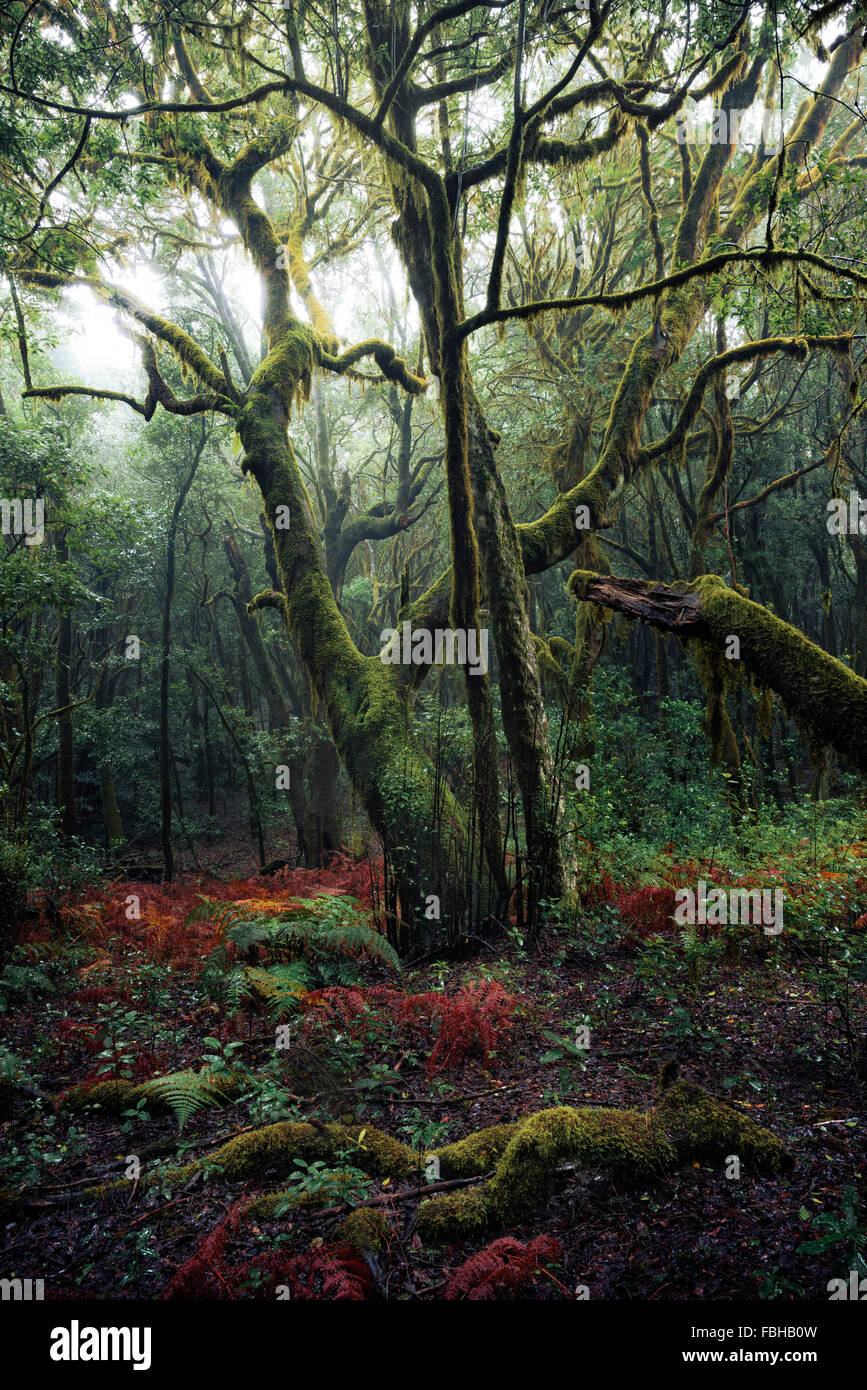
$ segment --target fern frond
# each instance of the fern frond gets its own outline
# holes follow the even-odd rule
[[[400,961],[397,953],[385,937],[365,921],[353,921],[328,929],[318,939],[328,952],[332,954],[366,955],[371,958],[378,960],[396,970],[400,970]]]
[[[183,1129],[187,1121],[195,1114],[211,1106],[231,1103],[241,1094],[247,1084],[242,1074],[230,1072],[216,1072],[205,1068],[201,1072],[183,1071],[156,1078],[142,1084],[138,1089],[138,1094],[145,1096],[149,1103],[172,1110],[177,1120],[179,1130]]]
[[[265,941],[272,941],[279,936],[278,925],[271,919],[254,918],[247,920],[240,920],[227,929],[226,936],[237,949],[242,951],[254,944]]]
[[[507,1292],[516,1293],[534,1282],[544,1263],[562,1259],[562,1246],[557,1239],[542,1235],[525,1244],[514,1237],[508,1236],[497,1239],[469,1258],[454,1272],[446,1287],[443,1298],[450,1301],[464,1300],[481,1301],[502,1298]]]
[[[249,916],[249,910],[233,901],[219,901],[202,898],[200,905],[192,909],[185,919],[184,926],[206,922],[212,925],[221,938],[236,924]]]
[[[397,971],[401,968],[398,954],[384,936],[372,926],[358,901],[347,896],[318,895],[308,902],[294,906],[282,915],[279,935],[281,940],[301,946],[314,954],[365,956],[379,961]]]
[[[245,967],[244,972],[247,994],[265,1004],[270,1010],[281,1011],[294,1005],[309,992],[311,982],[309,972],[301,961],[285,965],[274,965],[266,969],[258,967]]]

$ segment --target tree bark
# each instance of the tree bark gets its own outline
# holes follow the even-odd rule
[[[169,717],[171,614],[175,586],[177,529],[180,516],[205,446],[207,434],[203,423],[200,437],[194,448],[191,466],[175,500],[170,518],[166,546],[166,573],[162,617],[162,630],[159,715],[160,733],[159,751],[161,826],[160,835],[164,869],[163,873],[164,881],[171,882],[174,875],[174,854],[172,839],[171,757]]]
[[[71,709],[71,663],[73,620],[71,610],[58,610],[58,619],[55,673],[55,704],[58,711],[57,722],[58,741],[57,754],[57,801],[61,814],[61,827],[64,836],[75,835],[78,831],[78,820],[75,785],[75,755],[74,730]],[[58,561],[62,564],[68,563],[69,553],[65,529],[60,527],[55,538],[55,548]]]

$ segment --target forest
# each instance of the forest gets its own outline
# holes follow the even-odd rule
[[[86,1308],[206,1302],[524,1302],[698,1306],[784,1324],[867,1295],[867,260],[866,5],[719,0],[3,0],[0,30],[0,1301]],[[64,1332],[51,1360],[79,1356]]]

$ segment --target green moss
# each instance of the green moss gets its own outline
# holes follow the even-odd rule
[[[607,515],[610,493],[603,471],[598,464],[585,479],[555,502],[543,516],[531,523],[521,523],[517,527],[524,567],[527,574],[542,572],[550,567],[552,556],[567,555],[573,551],[581,534],[575,527],[577,506],[588,506],[591,531],[601,526]]]
[[[110,1193],[122,1190],[131,1190],[134,1184],[131,1180],[119,1179],[113,1182],[97,1184],[84,1190],[81,1195],[82,1200],[101,1201]]]
[[[363,1255],[374,1255],[379,1253],[386,1243],[389,1232],[389,1223],[384,1213],[374,1208],[358,1208],[349,1215],[338,1228],[340,1238],[356,1248]]]
[[[635,1111],[606,1109],[578,1110],[560,1107],[533,1115],[523,1122],[507,1148],[490,1184],[489,1200],[498,1213],[516,1215],[551,1195],[557,1166],[566,1159],[573,1159],[586,1168],[603,1167],[614,1176],[636,1182],[653,1178],[673,1155],[667,1140],[646,1116]]]
[[[357,1123],[353,1125],[332,1124],[327,1127],[335,1153],[343,1151],[349,1154],[347,1161],[373,1177],[406,1177],[417,1169],[418,1157],[411,1148],[378,1129]]]
[[[521,1122],[499,1158],[492,1178],[486,1184],[466,1192],[441,1194],[420,1206],[417,1228],[425,1239],[436,1241],[470,1238],[521,1221],[551,1198],[562,1162],[571,1161],[583,1170],[600,1169],[621,1183],[642,1184],[697,1158],[723,1158],[732,1152],[766,1172],[777,1173],[791,1166],[791,1158],[780,1140],[695,1085],[677,1081],[664,1092],[658,1105],[643,1113],[632,1110],[554,1108],[531,1115]]]
[[[482,1188],[463,1192],[448,1193],[435,1197],[420,1206],[417,1219],[417,1230],[423,1240],[433,1243],[439,1243],[461,1239],[467,1239],[485,1234],[493,1225],[490,1209]]]
[[[293,1169],[297,1159],[303,1158],[306,1162],[329,1159],[331,1146],[326,1138],[312,1125],[305,1123],[280,1122],[237,1136],[216,1150],[204,1163],[208,1168],[218,1167],[225,1178],[234,1181],[271,1176],[286,1177]]]
[[[302,1199],[310,1194],[301,1194],[291,1189],[282,1189],[278,1191],[260,1194],[253,1199],[245,1210],[247,1214],[266,1220],[274,1219],[279,1208],[284,1208],[289,1205],[300,1208],[306,1204]]]
[[[634,1183],[648,1180],[676,1164],[676,1151],[664,1131],[653,1120],[653,1114],[604,1109],[584,1110],[561,1107],[536,1113],[521,1122],[502,1154],[492,1178],[485,1186],[470,1192],[437,1196],[420,1208],[418,1230],[429,1239],[463,1238],[521,1220],[550,1198],[556,1184],[560,1163],[572,1159],[583,1168],[604,1168],[611,1176]]]
[[[792,1158],[781,1141],[769,1131],[756,1125],[749,1117],[742,1115],[695,1084],[679,1081],[664,1093],[657,1110],[658,1118],[667,1130],[681,1160],[721,1159],[732,1153],[753,1164],[762,1171],[775,1174],[792,1168]]]
[[[299,325],[282,333],[272,351],[255,375],[237,426],[245,451],[245,465],[259,484],[272,530],[286,604],[287,624],[352,783],[362,795],[369,819],[395,855],[399,897],[403,905],[423,903],[422,884],[431,881],[429,868],[418,862],[418,847],[430,844],[435,815],[433,796],[436,780],[424,752],[409,747],[407,705],[411,694],[404,670],[384,665],[377,656],[363,657],[353,642],[334,596],[311,525],[312,508],[286,432],[288,412],[300,386],[303,395],[317,348],[313,332]],[[455,825],[455,856],[461,858],[465,825],[452,795],[444,788],[444,815]],[[284,507],[289,507],[291,525],[281,525]]]
[[[439,1161],[441,1178],[445,1179],[475,1176],[489,1172],[499,1160],[518,1128],[517,1123],[504,1123],[485,1128],[449,1145],[436,1149],[435,1154]]]
[[[64,1108],[75,1113],[98,1105],[105,1113],[118,1114],[135,1103],[135,1096],[139,1088],[131,1081],[119,1079],[111,1079],[103,1081],[87,1082],[72,1088],[59,1098]]]
[[[204,1159],[171,1171],[164,1177],[175,1182],[186,1181],[198,1171],[219,1169],[222,1176],[229,1181],[259,1180],[269,1177],[284,1178],[292,1172],[299,1158],[308,1163],[318,1160],[338,1165],[341,1154],[350,1154],[346,1161],[373,1177],[406,1177],[417,1167],[417,1158],[411,1149],[376,1128],[360,1125],[329,1124],[318,1127],[308,1123],[280,1122],[236,1136]]]
[[[688,587],[700,594],[700,612],[710,644],[717,650],[724,650],[729,635],[739,636],[741,661],[761,685],[771,688],[782,698],[790,715],[813,734],[819,743],[832,745],[863,771],[867,771],[867,743],[863,737],[867,722],[867,682],[777,616],[729,586],[718,576],[708,575]]]
[[[521,1222],[552,1197],[565,1162],[584,1170],[601,1170],[621,1184],[644,1185],[688,1161],[725,1158],[731,1153],[774,1175],[792,1166],[791,1156],[777,1137],[692,1083],[676,1080],[676,1067],[663,1073],[658,1103],[645,1113],[634,1110],[554,1108],[531,1114],[519,1122],[494,1125],[435,1151],[443,1178],[476,1177],[493,1171],[488,1181],[469,1190],[440,1194],[422,1203],[418,1213],[418,1232],[429,1241],[464,1239]],[[203,1173],[216,1172],[224,1180],[238,1183],[288,1177],[299,1161],[349,1162],[373,1178],[407,1179],[417,1172],[419,1159],[413,1150],[380,1130],[355,1123],[315,1124],[282,1122],[236,1136],[207,1157],[164,1172],[151,1181],[181,1185]],[[360,1248],[375,1250],[388,1229],[383,1214],[364,1207],[346,1219],[344,1235]],[[256,1195],[248,1210],[263,1218],[272,1217],[280,1204],[320,1207],[322,1195],[277,1191]],[[96,1198],[131,1184],[123,1181],[89,1190],[83,1196]]]
[[[312,383],[312,376],[317,357],[313,332],[303,324],[295,322],[284,328],[266,357],[254,374],[250,384],[250,394],[274,392],[284,408],[287,418],[291,413],[292,405],[297,401],[303,402],[309,399]]]

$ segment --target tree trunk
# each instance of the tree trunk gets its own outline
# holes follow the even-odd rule
[[[343,832],[337,791],[339,763],[332,740],[315,729],[313,751],[311,757],[310,792],[304,825],[307,867],[325,867],[333,856],[343,848]]]
[[[177,526],[186,498],[193,481],[207,438],[203,424],[200,437],[195,447],[189,472],[182,484],[172,509],[167,536],[165,593],[163,601],[159,720],[160,727],[159,746],[161,824],[160,836],[164,868],[164,881],[171,882],[174,875],[174,856],[172,836],[171,759],[169,718],[171,615],[175,584]]]
[[[73,621],[71,611],[58,610],[58,620],[55,675],[55,704],[58,711],[57,722],[58,737],[57,758],[57,803],[61,812],[61,827],[64,836],[75,835],[78,831],[78,821],[75,786],[75,758],[74,731],[71,709],[71,684],[70,675]],[[62,564],[68,563],[69,555],[65,531],[61,527],[56,534],[55,547],[58,561]]]
[[[427,895],[441,895],[444,921],[453,934],[460,929],[448,916],[449,898],[461,899],[461,877],[472,856],[465,816],[449,792],[437,783],[432,765],[408,734],[412,668],[384,665],[378,657],[363,657],[351,639],[326,575],[305,489],[286,430],[293,399],[308,392],[314,357],[306,329],[292,322],[278,335],[266,360],[255,373],[238,423],[248,469],[261,489],[280,574],[288,628],[323,709],[337,750],[391,861],[403,921],[390,924],[397,945],[406,945],[406,930],[425,929],[424,905]],[[287,506],[292,524],[284,524]]]

